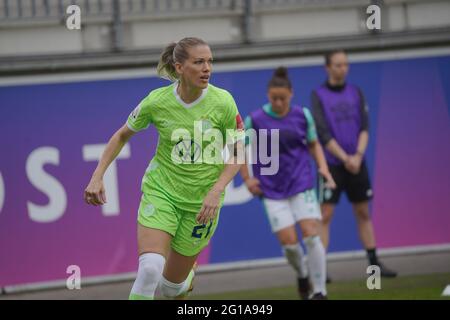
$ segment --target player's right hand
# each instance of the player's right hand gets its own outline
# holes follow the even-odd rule
[[[92,205],[96,206],[105,204],[106,202],[106,198],[104,185],[102,180],[95,179],[91,179],[91,180],[86,188],[84,192],[84,199],[86,203]]]
[[[321,176],[325,179],[325,188],[331,189],[335,189],[337,187],[335,182],[331,174],[328,169],[319,168],[318,171]]]
[[[253,177],[249,177],[245,182],[246,185],[250,193],[251,192],[254,196],[258,196],[262,195],[262,192],[259,185],[260,185],[260,181],[257,179]]]

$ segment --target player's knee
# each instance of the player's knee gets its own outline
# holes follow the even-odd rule
[[[148,260],[144,260],[140,263],[138,272],[141,273],[146,280],[146,282],[151,282],[158,281],[161,275],[164,266],[164,262],[160,263],[156,263],[155,261]]]
[[[306,223],[301,223],[300,225],[303,237],[308,237],[315,236],[319,234],[319,222],[317,221],[310,221]]]
[[[302,235],[305,237],[317,236],[319,234],[318,229],[318,228],[313,226],[309,226],[303,229],[302,230]]]
[[[355,212],[357,219],[364,222],[366,221],[370,221],[370,215],[368,210],[362,209],[356,209]]]
[[[290,233],[288,234],[280,234],[278,237],[281,245],[285,246],[286,245],[294,245],[298,243],[298,239],[296,234],[294,233]]]

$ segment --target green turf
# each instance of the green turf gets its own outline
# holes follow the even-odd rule
[[[366,286],[366,279],[358,280],[333,282],[327,286],[328,294],[329,299],[346,300],[350,300],[365,299],[369,300],[378,299],[403,299],[407,300],[414,299],[433,299],[449,299],[449,297],[442,297],[441,295],[445,287],[450,284],[450,273],[408,276],[391,279],[381,278],[381,290],[369,290]],[[197,295],[193,294],[189,299],[220,300],[261,299],[278,300],[280,299],[285,300],[298,299],[298,295],[295,286],[290,286],[286,287],[268,288],[261,289],[240,291],[206,295]]]

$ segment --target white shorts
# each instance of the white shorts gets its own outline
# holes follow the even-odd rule
[[[293,225],[300,220],[309,219],[316,219],[321,220],[321,213],[315,190],[311,189],[285,199],[276,200],[264,198],[263,202],[273,233],[277,232],[282,229]]]

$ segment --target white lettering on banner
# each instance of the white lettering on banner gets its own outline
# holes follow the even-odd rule
[[[40,223],[46,223],[55,222],[63,216],[67,208],[67,193],[62,183],[44,170],[44,166],[49,164],[54,165],[60,165],[60,152],[57,147],[43,146],[32,151],[28,157],[26,163],[26,175],[32,185],[38,190],[46,195],[49,200],[47,205],[39,205],[29,201],[27,203],[28,215],[32,221]],[[107,199],[107,203],[101,206],[103,216],[116,216],[120,214],[119,186],[118,179],[117,159],[127,159],[131,157],[130,144],[125,144],[120,153],[110,165],[104,175],[104,182]],[[224,205],[236,205],[243,204],[251,200],[252,196],[243,183],[237,187],[234,180],[228,183]],[[88,161],[99,161],[107,144],[82,145],[82,152],[83,160]],[[211,159],[217,158],[217,154],[221,154],[220,158],[228,158],[229,154],[227,147],[221,150],[212,145],[209,151]],[[6,197],[6,185],[0,172],[0,213],[3,209]],[[214,139],[220,140],[218,136],[210,135],[206,135],[207,141]],[[273,161],[267,160],[271,158],[266,155],[263,159],[268,163]],[[251,161],[253,154],[249,154],[247,158]],[[247,151],[251,149],[249,144]]]
[[[117,168],[116,161],[118,159],[126,159],[130,158],[130,148],[129,144],[125,144],[120,153],[116,158],[116,160],[112,162],[106,171],[104,177],[104,185],[107,192],[106,196],[108,201],[102,206],[101,205],[103,215],[108,216],[114,216],[119,215],[120,211]],[[84,161],[98,161],[101,157],[106,146],[106,144],[96,144],[92,145],[84,145],[82,150],[83,156]]]
[[[0,171],[0,213],[2,210],[5,198],[5,187],[2,176],[2,175]]]
[[[81,10],[79,6],[77,5],[71,5],[67,7],[66,12],[66,13],[71,15],[67,17],[66,23],[66,27],[70,30],[77,30],[81,29]]]
[[[34,150],[29,156],[26,163],[26,170],[27,176],[32,185],[42,192],[46,194],[49,199],[49,203],[43,206],[35,204],[31,202],[27,202],[28,213],[31,219],[36,222],[45,223],[56,221],[64,214],[67,204],[67,197],[63,186],[58,180],[44,171],[43,166],[47,164],[59,165],[59,149],[52,147],[41,147]]]

